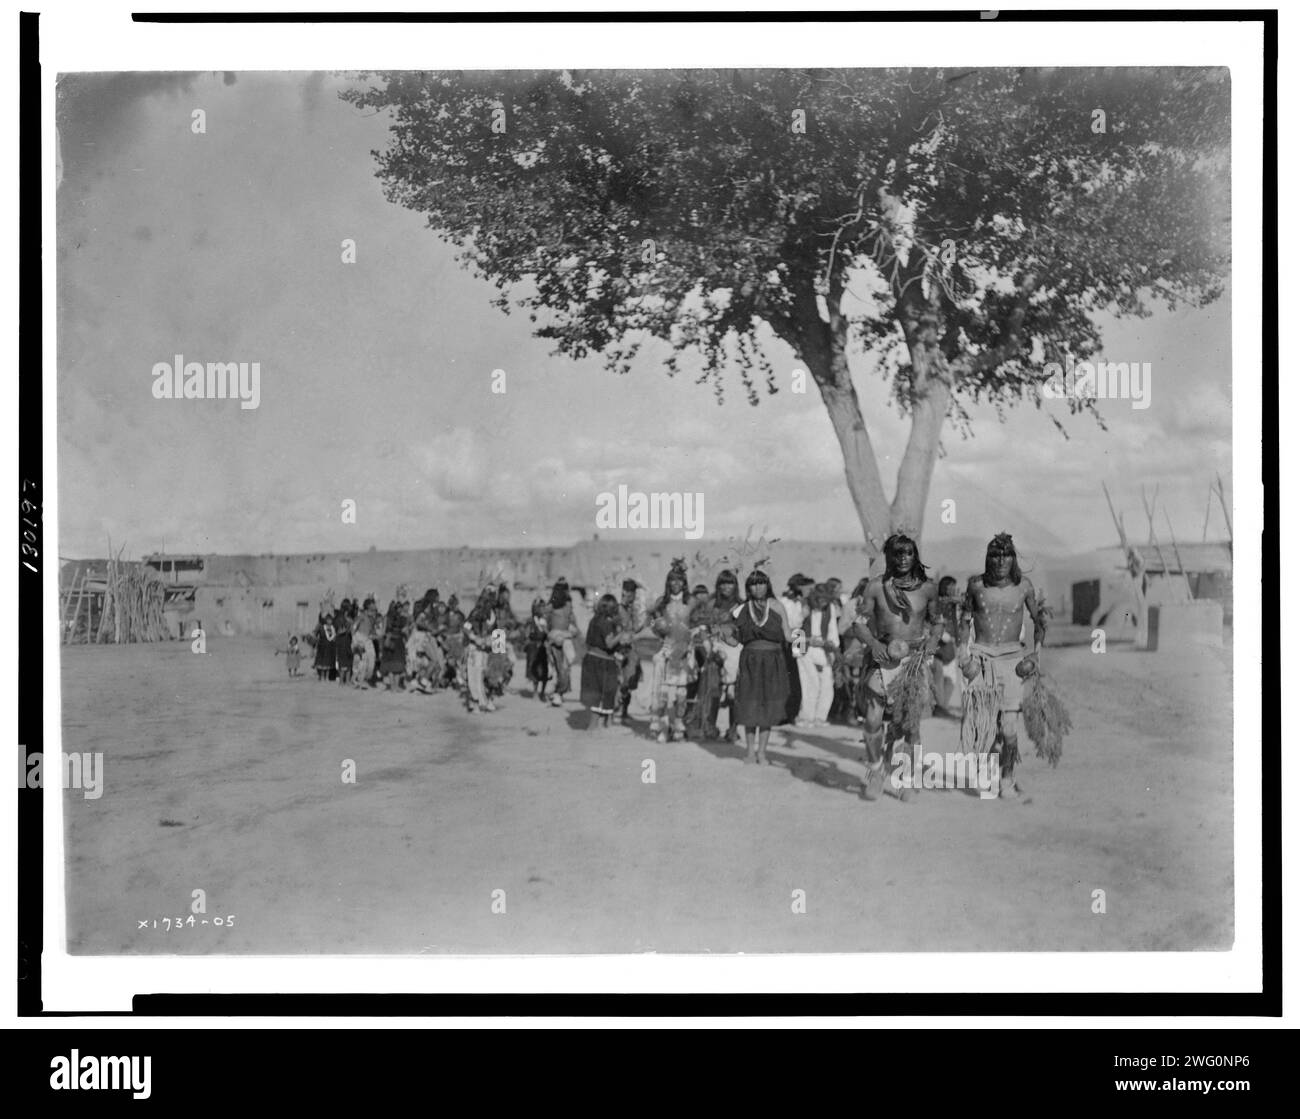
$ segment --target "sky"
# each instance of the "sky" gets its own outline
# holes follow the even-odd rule
[[[666,376],[662,354],[645,349],[630,375],[608,373],[598,358],[574,361],[530,335],[526,313],[507,316],[490,305],[496,290],[461,267],[421,216],[387,201],[374,171],[389,121],[338,98],[347,81],[325,73],[83,75],[62,79],[59,102],[58,403],[59,553],[67,557],[105,555],[109,539],[130,557],[157,550],[263,554],[381,548],[567,546],[596,532],[597,496],[621,485],[642,492],[703,493],[707,540],[743,534],[752,526],[772,538],[858,542],[863,538],[829,419],[814,388],[804,396],[783,390],[751,407],[736,375],[720,407],[710,386]],[[1128,528],[1145,525],[1139,487],[1159,488],[1178,538],[1200,540],[1209,486],[1218,470],[1231,493],[1230,304],[1226,295],[1206,309],[1157,310],[1146,320],[1102,320],[1105,359],[1152,363],[1150,408],[1134,409],[1130,401],[1100,401],[1103,431],[1090,416],[1067,417],[1062,404],[974,410],[974,437],[949,429],[933,483],[925,523],[936,527],[948,498],[962,534],[984,537],[1008,527],[994,519],[1034,525],[1059,551],[1080,551],[1116,542],[1101,483],[1115,496]],[[186,362],[259,362],[261,403],[242,410],[236,401],[155,399],[153,366],[181,354]],[[860,402],[890,491],[907,430],[867,358],[854,358]],[[799,364],[778,342],[767,351],[779,372]],[[1209,538],[1225,536],[1221,514],[1211,517]],[[1068,440],[1050,422],[1046,408],[1064,417]],[[356,243],[356,263],[342,263],[345,239]],[[495,370],[504,370],[505,393],[492,392]],[[206,131],[191,131],[194,110],[202,109]],[[345,523],[344,502],[355,502],[355,522]],[[636,529],[601,531],[602,537],[636,534]]]

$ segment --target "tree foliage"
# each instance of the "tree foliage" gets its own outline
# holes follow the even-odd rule
[[[851,402],[837,426],[850,478],[866,469],[850,445],[859,422],[846,353],[859,348],[893,381],[894,399],[913,422],[914,463],[923,496],[945,419],[968,429],[971,402],[1040,402],[1044,361],[1084,361],[1099,351],[1098,314],[1147,315],[1153,303],[1204,305],[1220,295],[1228,267],[1228,75],[1224,69],[876,70],[457,72],[364,74],[343,96],[358,107],[392,111],[390,145],[374,155],[389,199],[427,216],[428,225],[499,289],[499,306],[522,305],[560,352],[577,358],[596,352],[624,372],[648,339],[664,343],[670,373],[684,351],[694,351],[719,397],[733,368],[753,403],[777,384],[764,344],[772,332],[804,360],[828,403]],[[898,500],[914,506],[918,491],[900,473]],[[859,511],[880,500],[863,485]]]

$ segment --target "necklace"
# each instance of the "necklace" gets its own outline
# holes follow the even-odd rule
[[[765,625],[770,613],[770,602],[766,597],[763,601],[763,611],[762,620],[760,621],[754,610],[753,600],[751,599],[749,603],[750,616],[756,627],[760,629]]]

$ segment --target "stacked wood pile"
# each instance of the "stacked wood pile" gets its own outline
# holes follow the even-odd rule
[[[124,643],[168,640],[172,637],[164,615],[165,584],[153,569],[144,564],[122,560],[121,549],[104,564],[78,564],[62,603],[63,643]]]

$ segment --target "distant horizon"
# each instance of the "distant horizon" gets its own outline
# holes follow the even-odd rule
[[[360,548],[275,551],[160,550],[122,556],[124,562],[144,562],[152,558],[214,557],[227,558],[289,558],[307,556],[338,556],[374,553],[452,552],[461,551],[508,552],[571,550],[585,543],[622,544],[633,542],[626,539],[610,537],[575,541],[567,544],[473,545],[437,545],[389,547],[370,545]],[[663,546],[689,552],[700,551],[703,545],[730,544],[732,537],[706,538],[696,541],[684,541],[679,537],[638,537],[639,544]],[[768,541],[793,547],[818,546],[838,548],[868,548],[864,541],[815,539],[790,537]],[[941,540],[933,540],[922,534],[919,539],[924,547],[938,548],[985,540],[978,534],[954,536]],[[1210,536],[1203,540],[1178,538],[1173,541],[1180,547],[1232,547],[1230,538]],[[1036,552],[1057,558],[1120,548],[1118,540],[1064,552]],[[72,556],[59,554],[59,563],[89,562],[109,559],[107,554]],[[1143,549],[1157,546],[1143,541],[1132,545]],[[1159,541],[1159,547],[1171,547],[1168,537]]]

